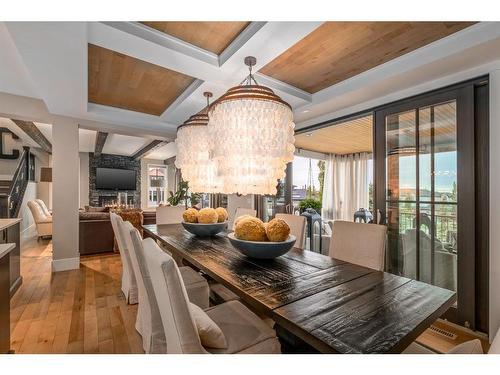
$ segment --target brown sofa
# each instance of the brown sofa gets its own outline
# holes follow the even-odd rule
[[[81,211],[79,214],[79,249],[81,255],[94,254],[100,253],[113,252],[114,240],[114,235],[109,216],[109,212],[92,210],[85,212]],[[149,212],[143,212],[144,220],[144,224],[156,224],[156,219],[155,212]]]

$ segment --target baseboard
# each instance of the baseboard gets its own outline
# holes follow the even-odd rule
[[[79,257],[60,259],[56,260],[52,260],[52,272],[57,272],[76,269],[79,269],[80,265],[80,257],[78,256]]]

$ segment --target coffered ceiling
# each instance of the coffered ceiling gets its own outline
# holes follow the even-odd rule
[[[447,36],[473,24],[469,22],[325,22],[325,23],[275,59],[260,70],[261,73],[292,85],[310,93],[314,93],[419,48],[436,40]]]
[[[88,90],[89,102],[104,105],[155,115],[159,115],[193,82],[194,78],[114,51],[89,44],[88,49]]]
[[[492,22],[471,23],[449,22],[382,22],[177,22],[0,22],[0,62],[0,95],[22,96],[23,105],[13,106],[6,99],[21,100],[13,97],[0,97],[1,115],[50,123],[50,117],[63,116],[78,119],[82,128],[153,139],[174,140],[178,125],[205,106],[204,91],[212,91],[214,101],[231,87],[239,84],[249,72],[242,61],[249,55],[257,57],[255,78],[261,84],[269,87],[292,106],[297,128],[328,120],[354,108],[365,109],[367,104],[398,92],[433,82],[442,77],[469,71],[500,60],[500,24]],[[16,114],[14,108],[26,108],[27,97],[43,112],[41,116],[32,111],[28,117],[21,109]]]
[[[177,38],[203,49],[218,55],[222,53],[228,46],[251,22],[208,22],[204,21],[192,22],[161,22],[151,21],[149,22],[140,22],[150,27]]]

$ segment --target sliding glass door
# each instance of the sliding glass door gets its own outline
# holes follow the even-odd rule
[[[470,85],[421,96],[388,106],[376,111],[376,147],[375,151],[376,169],[376,208],[381,211],[383,221],[388,227],[387,256],[386,268],[390,272],[456,291],[458,296],[456,306],[448,312],[448,318],[473,329],[475,318],[475,188],[474,85]]]

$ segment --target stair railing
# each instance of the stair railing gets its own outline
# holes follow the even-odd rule
[[[28,184],[29,174],[29,147],[23,147],[23,152],[21,156],[17,167],[12,179],[9,192],[5,198],[5,195],[1,201],[0,213],[4,216],[11,218],[17,217],[19,213],[26,188]]]

